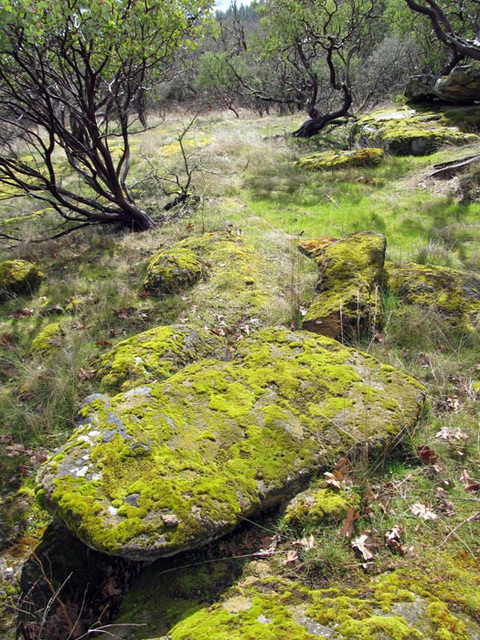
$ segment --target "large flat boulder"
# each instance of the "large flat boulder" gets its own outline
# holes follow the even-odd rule
[[[386,248],[386,238],[380,234],[369,232],[360,232],[335,241],[328,238],[319,240],[304,246],[303,250],[316,258],[320,271],[315,297],[303,320],[302,328],[317,333],[337,339],[347,339],[358,338],[365,333],[373,330],[382,324],[383,315],[380,289]]]
[[[363,585],[342,589],[334,585],[327,588],[310,588],[296,581],[276,575],[259,577],[258,563],[253,563],[247,569],[243,578],[212,606],[184,611],[180,620],[163,636],[145,633],[141,637],[145,640],[161,640],[166,637],[172,640],[234,640],[254,639],[269,640],[312,640],[323,639],[348,640],[426,640],[445,638],[472,639],[480,637],[480,626],[475,618],[478,612],[476,593],[479,578],[472,569],[463,570],[464,594],[456,596],[461,583],[450,559],[440,556],[436,564],[432,562],[413,570],[403,569],[365,580]],[[467,564],[457,560],[458,565]]]
[[[335,170],[345,169],[368,166],[374,166],[380,164],[384,159],[384,150],[376,148],[366,148],[351,150],[329,151],[314,154],[301,158],[296,164],[300,167],[310,171]]]
[[[92,548],[128,558],[149,560],[197,547],[232,530],[243,517],[250,517],[300,491],[311,475],[345,453],[368,449],[383,451],[390,441],[415,424],[423,402],[423,389],[416,381],[367,355],[323,336],[270,328],[241,341],[234,361],[204,360],[188,366],[162,383],[138,388],[110,398],[98,395],[89,398],[81,411],[81,422],[65,446],[40,469],[37,484],[38,499],[76,535]]]
[[[471,104],[480,101],[480,71],[469,65],[463,65],[455,68],[448,74],[444,76],[437,76],[430,74],[421,74],[415,75],[410,78],[405,91],[406,98],[411,102],[422,102],[435,100],[435,99],[454,104]]]
[[[478,142],[479,138],[476,134],[462,132],[457,126],[448,126],[441,113],[431,112],[417,112],[413,109],[403,108],[402,109],[378,111],[358,119],[351,131],[354,141],[361,146],[370,147],[379,146],[392,155],[410,155],[419,156],[431,154],[442,146],[450,144],[461,145]]]

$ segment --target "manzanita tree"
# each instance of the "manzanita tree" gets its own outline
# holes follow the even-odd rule
[[[146,230],[155,226],[152,217],[135,203],[127,181],[130,164],[130,137],[133,125],[138,128],[145,124],[142,102],[146,93],[156,84],[168,78],[176,52],[199,37],[214,0],[2,0],[0,7],[0,181],[18,194],[32,196],[45,202],[66,220],[68,230],[95,223],[120,223],[135,230]],[[78,179],[62,176],[62,160],[66,161]]]
[[[376,0],[265,0],[257,9],[263,16],[264,39],[263,48],[266,55],[278,54],[300,77],[302,82],[302,93],[308,94],[306,108],[309,118],[294,134],[299,137],[311,137],[333,122],[348,115],[352,102],[352,91],[349,72],[352,56],[360,53],[375,25],[374,19],[382,8],[383,3]]]
[[[480,0],[420,0],[404,0],[413,12],[424,16],[430,20],[431,26],[436,38],[446,46],[451,52],[451,59],[447,66],[442,70],[442,74],[446,74],[459,62],[465,58],[480,61]]]

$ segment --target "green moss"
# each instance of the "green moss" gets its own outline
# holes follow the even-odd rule
[[[417,112],[412,109],[405,108],[398,110],[390,110],[378,111],[361,118],[357,121],[352,131],[354,138],[361,144],[368,145],[377,144],[393,155],[424,155],[432,153],[442,145],[451,144],[459,145],[473,143],[478,141],[478,135],[463,132],[454,126],[446,126],[445,121],[439,113],[431,112]]]
[[[316,296],[303,320],[303,328],[335,338],[348,338],[357,337],[382,325],[383,313],[380,291],[381,280],[386,244],[385,238],[379,234],[367,233],[357,233],[337,241],[326,243],[322,249],[321,260],[319,255],[320,273]]]
[[[48,351],[59,347],[58,341],[62,335],[62,330],[59,322],[54,322],[47,325],[36,335],[31,344],[31,352]]]
[[[340,492],[329,489],[309,489],[295,497],[287,506],[284,519],[287,524],[314,527],[320,524],[331,523],[338,523],[346,517],[349,508],[359,508],[360,502],[358,495],[352,492],[341,491]]]
[[[42,281],[44,277],[43,273],[32,263],[22,260],[10,260],[0,263],[0,300],[12,295],[30,293],[36,290]]]
[[[384,153],[382,149],[374,148],[345,151],[329,151],[320,153],[305,157],[300,160],[295,164],[300,167],[309,170],[315,171],[324,170],[333,170],[354,167],[370,166],[379,164],[384,158]]]
[[[387,385],[382,379],[382,368],[374,359],[324,337],[305,332],[293,333],[286,330],[265,330],[241,341],[234,362],[208,360],[189,365],[163,382],[146,389],[115,396],[109,402],[96,400],[82,411],[85,424],[77,430],[63,449],[64,459],[47,463],[38,476],[48,507],[78,536],[94,548],[135,558],[151,558],[189,548],[232,529],[241,514],[251,514],[297,490],[308,476],[357,443],[369,441],[372,448],[382,446],[389,438],[415,422],[422,403],[421,387],[397,372],[391,372],[392,381]],[[332,397],[346,399],[343,403],[332,402]],[[365,427],[367,406],[369,421]]]
[[[100,380],[100,390],[117,389],[124,390],[152,382],[164,380],[191,362],[205,358],[215,356],[220,358],[225,352],[225,348],[221,339],[206,330],[184,325],[175,325],[171,326],[160,326],[134,336],[121,342],[111,351],[102,357],[97,376]]]
[[[148,264],[146,276],[143,285],[145,290],[155,293],[176,293],[195,284],[201,278],[203,271],[203,264],[198,258],[196,254],[187,248],[178,246],[174,246],[168,250],[159,252],[152,257]]]

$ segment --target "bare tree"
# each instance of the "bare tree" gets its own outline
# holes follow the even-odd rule
[[[127,183],[130,166],[130,134],[133,127],[142,128],[145,124],[145,94],[152,86],[168,77],[175,51],[181,46],[186,36],[194,37],[204,15],[212,4],[210,0],[158,2],[150,0],[60,0],[54,3],[36,2],[32,0],[10,0],[10,12],[0,11],[0,181],[17,195],[28,195],[44,202],[63,218],[69,229],[100,223],[119,223],[135,230],[147,230],[154,226],[153,218],[136,204]],[[65,162],[80,180],[65,175]]]

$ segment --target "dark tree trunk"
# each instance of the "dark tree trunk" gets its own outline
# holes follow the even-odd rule
[[[145,212],[133,204],[129,204],[128,210],[124,209],[125,213],[123,216],[119,216],[119,221],[125,226],[130,228],[134,231],[148,231],[156,226],[154,221],[149,214]]]
[[[293,137],[305,138],[309,138],[317,134],[329,124],[344,117],[349,115],[348,112],[352,103],[352,98],[350,90],[346,85],[342,85],[343,97],[343,104],[341,108],[334,112],[322,115],[317,112],[313,108],[311,111],[312,117],[303,123],[300,128],[292,133]]]

